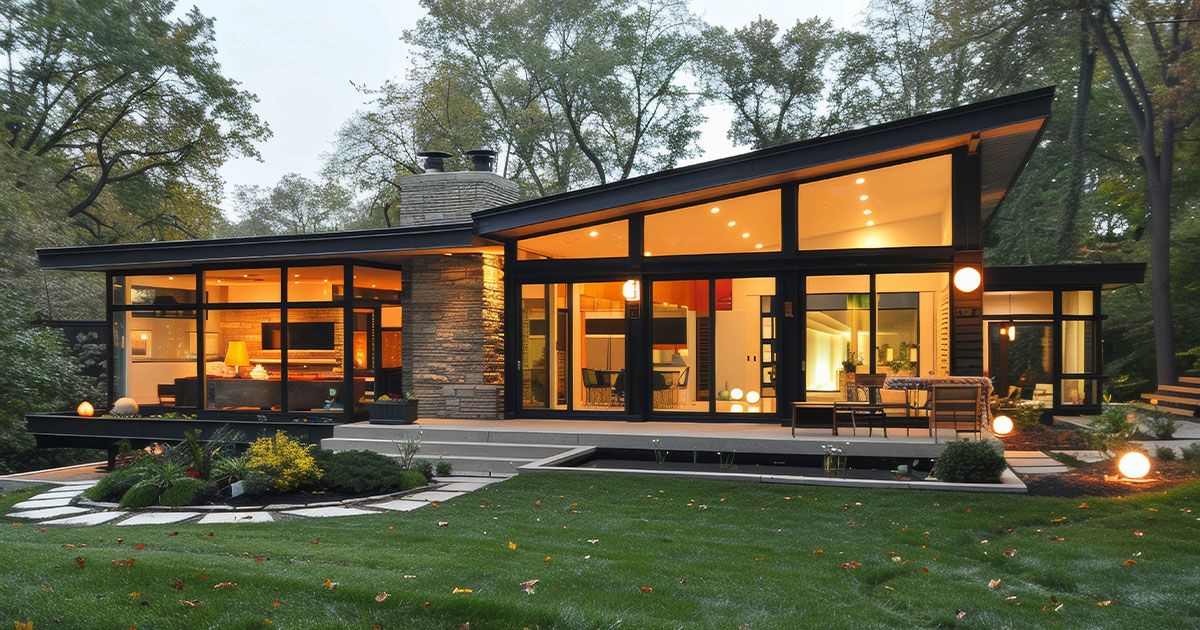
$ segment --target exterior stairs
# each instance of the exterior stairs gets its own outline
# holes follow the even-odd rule
[[[400,457],[400,447],[407,437],[420,439],[420,448],[415,458],[433,461],[443,460],[452,464],[454,476],[507,476],[516,474],[519,466],[561,453],[575,447],[574,437],[555,433],[524,431],[500,431],[466,428],[420,425],[379,425],[356,423],[336,426],[332,437],[321,440],[321,448],[335,451],[354,450],[374,451],[390,457]]]
[[[1179,377],[1179,385],[1161,385],[1156,392],[1149,394],[1141,394],[1142,398],[1158,406],[1161,410],[1188,417],[1200,417],[1200,377],[1190,376]]]

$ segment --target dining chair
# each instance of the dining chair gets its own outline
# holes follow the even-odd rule
[[[979,440],[981,419],[980,394],[980,386],[972,384],[934,384],[931,397],[930,433],[937,443],[936,427],[939,422],[950,421],[956,439],[960,431],[960,420],[970,420],[970,430]]]

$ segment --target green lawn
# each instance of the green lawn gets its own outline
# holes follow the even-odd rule
[[[542,628],[864,628],[927,627],[1004,628],[1195,627],[1200,612],[1200,482],[1124,500],[1074,500],[986,494],[866,490],[575,474],[528,474],[417,512],[264,524],[65,528],[4,525],[0,539],[0,625],[33,620],[35,628],[388,628]],[[0,501],[3,510],[26,495],[19,492]],[[519,583],[536,579],[535,594],[526,594]],[[134,558],[132,568],[111,563]]]

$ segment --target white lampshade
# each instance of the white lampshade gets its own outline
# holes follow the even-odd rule
[[[747,403],[754,404],[760,400],[760,396],[758,392],[752,390],[746,393],[745,399]]]
[[[742,400],[744,393],[740,388],[733,388],[730,392],[730,396],[732,400]]]

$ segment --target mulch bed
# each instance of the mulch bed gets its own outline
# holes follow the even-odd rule
[[[1042,451],[1057,450],[1083,450],[1088,448],[1084,434],[1078,429],[1068,429],[1041,425],[1035,429],[1015,431],[1011,434],[1002,438],[1006,450],[1038,450]]]
[[[1021,476],[1031,495],[1068,497],[1091,496],[1115,497],[1148,492],[1162,492],[1181,483],[1197,479],[1197,475],[1186,463],[1177,461],[1170,462],[1154,461],[1150,475],[1139,481],[1112,481],[1104,479],[1106,475],[1111,477],[1118,474],[1116,460],[1110,460],[1082,466],[1065,473],[1030,475]]]

